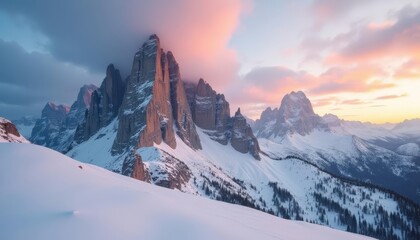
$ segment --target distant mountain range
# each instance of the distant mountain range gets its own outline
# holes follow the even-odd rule
[[[272,158],[283,159],[289,156],[299,157],[331,173],[346,177],[363,181],[391,189],[420,203],[420,156],[418,152],[420,132],[420,119],[411,120],[398,124],[391,128],[373,124],[340,120],[337,116],[330,114],[321,117],[315,113],[309,100],[303,92],[292,92],[284,97],[279,108],[274,109],[268,108],[262,112],[260,119],[255,122],[253,129],[259,139],[262,151]]]
[[[91,85],[82,87],[74,104],[70,108],[49,103],[45,106],[40,119],[36,121],[30,139],[34,143],[54,149],[82,162],[94,164],[112,171],[154,184],[192,194],[251,207],[281,217],[306,221],[379,238],[419,239],[420,233],[414,226],[420,226],[420,192],[418,184],[420,175],[419,156],[417,150],[419,137],[417,120],[408,121],[390,128],[378,125],[343,121],[332,115],[318,116],[303,92],[292,92],[284,97],[279,108],[265,110],[258,121],[253,122],[243,116],[239,108],[232,117],[229,104],[224,95],[216,92],[203,78],[196,83],[182,82],[179,65],[170,51],[166,52],[160,47],[160,39],[153,34],[135,54],[130,75],[124,79],[112,63],[107,67],[106,76],[99,88]]]

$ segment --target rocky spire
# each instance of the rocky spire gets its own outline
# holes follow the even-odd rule
[[[188,103],[185,91],[183,81],[182,83],[178,64],[173,55],[169,50],[167,54],[169,74],[170,84],[170,97],[173,111],[173,115],[176,127],[176,131],[178,135],[186,144],[195,149],[201,149],[201,143],[194,124],[189,104]]]
[[[91,97],[90,107],[88,113],[86,117],[86,124],[84,127],[84,139],[87,139],[97,132],[101,128],[108,125],[117,115],[122,102],[123,97],[125,90],[125,83],[122,79],[119,70],[115,68],[113,64],[110,64],[107,68],[106,72],[106,76],[103,81],[100,88],[94,91]]]
[[[232,119],[232,129],[231,144],[234,149],[242,153],[249,153],[256,159],[260,160],[259,152],[260,150],[258,142],[252,131],[251,127],[246,121],[245,117],[241,113],[239,107],[235,115]]]
[[[125,151],[131,152],[124,161],[123,173],[130,175],[134,172],[142,172],[134,167],[143,165],[136,164],[135,151],[137,147],[144,147],[153,146],[154,143],[159,144],[163,141],[171,147],[175,149],[176,145],[174,130],[173,113],[170,97],[170,92],[169,69],[167,56],[160,47],[160,43],[159,38],[155,35],[151,35],[134,56],[132,70],[127,85],[127,90],[125,94],[119,114],[119,123],[117,135],[113,145],[112,153],[121,153]]]
[[[74,129],[80,124],[82,124],[85,119],[85,113],[87,109],[89,109],[91,101],[92,93],[99,88],[92,84],[90,85],[85,85],[80,88],[76,101],[73,103],[66,119],[66,128],[69,129]]]

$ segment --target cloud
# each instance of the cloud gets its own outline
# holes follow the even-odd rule
[[[420,53],[420,8],[414,8],[408,7],[398,12],[396,21],[386,21],[382,24],[372,27],[372,23],[359,28],[353,29],[351,33],[346,34],[347,38],[344,46],[338,48],[337,51],[331,53],[326,59],[327,62],[333,64],[340,63],[345,64],[357,62],[377,61],[378,59],[389,58],[419,57]]]
[[[352,1],[344,0],[314,0],[310,6],[310,11],[314,18],[314,28],[320,28],[326,24],[330,23],[347,14],[352,10],[357,7],[372,1],[364,0],[350,0]]]
[[[129,73],[133,56],[136,51],[151,33],[157,33],[161,40],[163,48],[172,51],[181,65],[182,74],[185,79],[195,80],[202,77],[217,86],[223,86],[226,81],[234,77],[238,69],[235,52],[227,47],[228,42],[238,23],[241,12],[245,7],[243,2],[238,0],[226,1],[219,0],[213,1],[166,1],[162,0],[152,1],[140,1],[130,0],[126,1],[112,0],[105,1],[97,0],[86,1],[82,0],[66,1],[45,0],[28,2],[14,1],[3,2],[0,6],[10,13],[21,14],[32,22],[32,26],[49,38],[49,44],[45,47],[55,57],[63,61],[70,62],[83,66],[96,73],[102,73],[107,65],[112,62],[125,73]]]
[[[81,68],[72,64],[59,62],[50,55],[34,52],[30,54],[17,44],[13,42],[6,42],[0,39],[0,57],[0,65],[2,70],[0,72],[0,116],[4,116],[12,119],[17,118],[23,115],[39,115],[41,109],[47,101],[56,101],[58,98],[62,102],[70,104],[75,100],[77,92],[82,85],[90,83],[98,83],[105,77],[101,75],[92,74]]]
[[[383,82],[381,79],[385,78],[387,73],[377,66],[373,65],[364,65],[352,67],[333,67],[327,70],[323,73],[317,76],[308,73],[304,71],[295,71],[291,69],[283,67],[265,67],[255,68],[240,79],[238,79],[226,93],[233,106],[243,106],[244,112],[253,118],[257,118],[255,103],[259,103],[257,108],[261,110],[269,106],[279,106],[284,95],[293,91],[302,90],[310,97],[315,99],[314,106],[323,106],[335,104],[363,104],[364,102],[353,100],[345,100],[341,102],[339,98],[329,95],[335,95],[345,93],[362,93],[373,92],[382,89],[392,88],[396,85],[391,82]]]
[[[279,103],[284,94],[295,89],[300,89],[311,84],[312,76],[303,71],[294,71],[284,67],[279,66],[277,67],[264,67],[256,68],[249,72],[240,80],[240,84],[234,84],[235,88],[239,86],[242,88],[242,92],[236,95],[237,97],[246,98],[246,101],[251,102],[263,102],[272,104],[275,103]],[[234,91],[237,92],[238,88]]]
[[[398,68],[395,72],[394,74],[394,78],[399,79],[409,79],[420,80],[420,58],[418,59],[411,59],[405,62],[401,65]]]
[[[377,100],[382,100],[395,99],[405,97],[409,95],[405,93],[406,94],[396,95],[388,95],[380,96],[374,99]]]
[[[366,104],[366,102],[360,99],[350,99],[346,100],[341,101],[340,105],[341,104],[350,105],[357,105]]]
[[[389,83],[383,82],[380,80],[386,77],[386,73],[380,67],[373,65],[362,65],[360,66],[343,68],[345,67],[334,67],[329,69],[318,77],[318,85],[310,89],[309,93],[318,95],[325,94],[342,93],[346,92],[348,93],[369,92],[381,89],[390,88],[396,85],[393,83]]]

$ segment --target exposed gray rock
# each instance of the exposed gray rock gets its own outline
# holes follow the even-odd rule
[[[306,135],[310,133],[315,129],[327,131],[329,130],[328,126],[321,117],[314,113],[312,106],[309,100],[302,91],[292,92],[284,96],[279,109],[275,108],[276,109],[267,108],[261,115],[260,119],[256,121],[254,128],[257,136],[266,138],[273,137],[282,136],[288,133],[297,133],[301,135]]]
[[[96,90],[98,89],[98,87],[92,84],[90,85],[85,85],[81,87],[78,94],[77,99],[72,105],[69,112],[67,117],[66,118],[66,125],[68,129],[75,129],[79,124],[83,123],[83,122],[85,118],[86,110],[88,110],[90,106],[92,93]]]
[[[188,103],[183,83],[181,79],[178,63],[176,61],[171,51],[167,53],[170,84],[171,91],[170,92],[170,96],[173,112],[174,121],[176,125],[176,131],[178,135],[186,144],[195,149],[201,149],[201,143],[194,124],[189,104]]]
[[[48,147],[54,149],[58,151],[63,151],[65,147],[61,141],[64,136],[60,133],[64,132],[66,128],[65,121],[70,109],[68,106],[62,105],[56,105],[52,102],[48,102],[45,106],[42,111],[41,119],[37,120],[33,129],[30,140],[32,143]]]
[[[250,126],[246,121],[245,117],[241,113],[239,107],[235,115],[232,119],[232,127],[231,144],[234,149],[242,153],[250,153],[256,159],[260,159],[259,153],[260,149],[259,146],[258,141],[254,135]]]
[[[259,152],[260,151],[258,142],[253,133],[251,127],[247,123],[245,117],[238,111],[233,118],[230,118],[230,107],[223,94],[219,94],[214,91],[211,86],[202,79],[200,79],[197,85],[191,83],[187,83],[184,85],[186,90],[188,101],[192,109],[194,120],[197,126],[205,130],[204,132],[213,140],[225,145],[230,141],[235,150],[244,153],[249,153],[257,159],[260,159]]]
[[[106,76],[102,83],[100,88],[93,92],[91,99],[90,107],[88,113],[86,117],[86,122],[84,132],[84,139],[87,139],[97,132],[101,128],[108,125],[118,114],[119,109],[122,103],[123,98],[125,91],[125,83],[122,79],[119,70],[114,67],[112,63],[107,67]]]
[[[153,142],[159,144],[164,141],[174,149],[176,146],[173,125],[172,109],[170,101],[170,87],[168,65],[166,55],[161,49],[159,40],[156,35],[152,35],[134,56],[133,65],[130,77],[127,84],[127,89],[119,114],[119,124],[117,136],[114,142],[113,149],[113,153],[121,153],[128,147],[140,147],[153,146]]]

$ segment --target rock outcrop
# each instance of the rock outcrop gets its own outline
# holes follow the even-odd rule
[[[134,153],[134,157],[135,159],[134,163],[132,167],[131,176],[132,177],[139,180],[148,182],[149,180],[150,182],[150,177],[148,173],[145,169],[142,161],[141,156],[136,153]],[[122,168],[126,169],[130,169],[130,167],[129,166],[125,166]],[[129,162],[127,161],[124,163],[126,164]]]
[[[223,94],[219,94],[213,90],[211,86],[202,79],[200,79],[197,85],[190,83],[185,83],[185,88],[187,93],[188,101],[191,107],[195,124],[206,131],[204,131],[212,139],[226,146],[230,141],[233,148],[238,151],[244,153],[249,153],[256,159],[260,160],[259,151],[260,151],[258,142],[253,133],[251,128],[247,122],[245,117],[241,114],[239,109],[233,118],[230,117],[230,107]]]
[[[260,119],[255,122],[254,129],[257,136],[267,138],[272,137],[283,136],[288,133],[296,133],[302,135],[306,135],[310,133],[315,129],[324,130],[329,130],[328,126],[321,117],[314,113],[311,103],[302,91],[292,92],[283,97],[280,108],[270,109],[272,108],[267,108],[261,115]]]
[[[127,84],[127,88],[119,114],[119,124],[117,136],[113,145],[113,153],[121,153],[128,147],[144,147],[153,146],[154,143],[159,144],[163,141],[174,149],[176,146],[173,124],[172,109],[170,99],[170,88],[168,64],[166,55],[160,47],[160,43],[157,35],[152,35],[143,45],[134,57],[132,70]]]
[[[246,119],[241,113],[239,108],[232,119],[232,127],[231,144],[234,149],[242,153],[250,153],[254,158],[259,160],[260,158],[259,154],[260,150],[259,146],[258,141],[254,135],[250,126],[246,121]]]
[[[119,114],[119,123],[117,135],[113,145],[112,152],[115,154],[120,154],[127,151],[132,152],[139,147],[152,147],[154,143],[159,144],[163,141],[171,147],[175,148],[176,144],[171,102],[170,99],[170,87],[168,61],[167,56],[160,47],[160,43],[159,39],[156,35],[152,35],[142,46],[139,51],[135,54],[131,74],[128,80],[127,87]],[[127,175],[131,175],[133,171],[133,161],[137,160],[130,153],[124,161],[122,172]]]
[[[221,132],[227,130],[228,121],[230,116],[230,112],[229,103],[225,99],[224,94],[219,94],[214,91],[211,86],[202,79],[200,79],[193,93],[188,94],[195,99],[189,101],[192,102],[193,116],[194,121],[197,125],[199,127],[206,130],[217,130]]]
[[[29,141],[24,138],[19,132],[14,124],[8,120],[4,118],[0,117],[0,143],[3,142],[10,142],[25,143],[29,143]]]
[[[88,113],[86,117],[86,124],[84,127],[84,139],[87,139],[97,132],[101,128],[108,125],[118,114],[119,109],[122,103],[123,98],[125,91],[125,83],[122,79],[119,70],[114,67],[111,63],[107,68],[106,72],[106,76],[102,83],[100,88],[93,92],[91,99],[90,106]]]
[[[197,85],[190,83],[185,84],[188,99],[192,112],[194,123],[199,127],[207,131],[206,132],[212,139],[224,145],[228,143],[230,131],[228,131],[230,123],[229,121],[230,117],[230,112],[229,103],[225,99],[224,94],[219,94],[215,91],[212,88],[209,84],[202,79],[200,79]]]
[[[80,88],[76,101],[74,102],[70,108],[70,110],[67,117],[66,118],[66,125],[68,129],[74,129],[80,124],[84,121],[86,110],[88,110],[90,106],[92,93],[96,90],[98,89],[98,87],[92,84],[88,85],[84,85],[84,86]]]
[[[195,149],[202,149],[201,145],[200,140],[195,127],[190,108],[186,95],[183,82],[182,83],[179,67],[171,51],[167,53],[169,75],[170,83],[170,95],[171,103],[173,111],[173,115],[176,127],[176,131],[178,135],[186,144]]]

